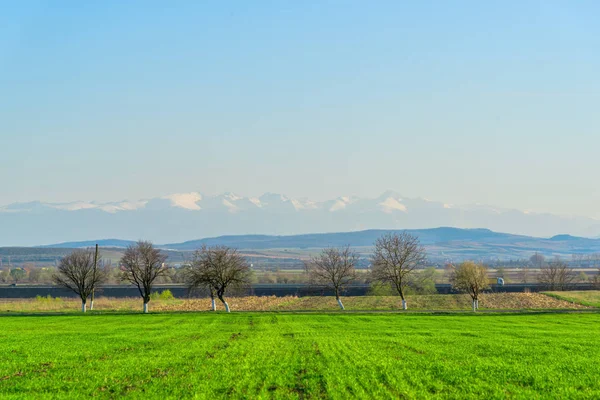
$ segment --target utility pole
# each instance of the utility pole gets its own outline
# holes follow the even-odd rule
[[[94,265],[93,272],[93,285],[94,285],[92,289],[91,298],[90,310],[93,310],[94,302],[95,287],[96,277],[97,266],[98,256],[98,244],[96,244],[95,247]]]

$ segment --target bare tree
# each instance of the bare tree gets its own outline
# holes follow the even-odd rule
[[[125,251],[120,261],[121,267],[121,279],[136,285],[143,300],[143,307],[144,313],[148,313],[148,305],[154,281],[161,276],[167,273],[167,269],[165,265],[167,256],[153,246],[152,242],[144,241],[139,241],[134,245],[130,245]]]
[[[587,265],[591,268],[595,268],[599,269],[600,267],[600,253],[593,253],[589,255],[589,265]]]
[[[345,287],[356,279],[356,267],[359,257],[348,245],[344,248],[331,248],[323,249],[321,253],[315,257],[311,257],[311,260],[304,265],[309,279],[310,284],[322,286],[333,290],[335,294],[336,299],[341,310],[345,309],[340,297]]]
[[[386,234],[379,238],[375,243],[375,249],[372,258],[372,276],[374,280],[383,283],[390,284],[398,293],[402,300],[402,307],[405,311],[407,307],[405,296],[405,292],[410,283],[410,274],[416,270],[425,266],[426,260],[426,252],[424,248],[420,243],[417,237],[403,231],[402,233]]]
[[[532,266],[537,269],[541,269],[546,263],[545,257],[541,254],[537,252],[531,256],[529,260]]]
[[[595,290],[596,289],[600,289],[600,253],[592,253],[587,256],[588,264],[588,268],[592,268],[597,270],[597,273],[592,276],[589,280],[592,285],[594,285]]]
[[[591,282],[594,286],[596,290],[599,290],[600,288],[600,269],[598,269],[597,273],[592,277]]]
[[[94,278],[97,272],[99,259],[99,248],[98,244],[95,245],[94,260],[93,274]],[[96,288],[92,289],[90,306],[90,310],[93,310],[94,305],[95,293],[95,289]]]
[[[521,268],[520,274],[521,276],[522,283],[527,284],[531,282],[529,282],[530,278],[530,274],[529,267],[527,264],[524,264]]]
[[[105,281],[106,277],[105,271],[102,269],[95,270],[94,251],[89,250],[76,250],[61,259],[58,266],[57,273],[52,277],[55,283],[75,292],[80,298],[82,303],[82,312],[86,312],[86,304],[88,298],[99,284]]]
[[[473,311],[478,310],[478,298],[480,294],[489,287],[489,280],[487,274],[487,268],[484,266],[471,261],[466,261],[455,267],[450,277],[450,281],[453,287],[458,290],[469,294],[472,299]]]
[[[540,273],[538,277],[539,283],[546,287],[549,290],[558,290],[560,291],[567,290],[576,278],[574,271],[563,261],[558,257],[541,268]]]
[[[231,312],[225,297],[225,292],[231,289],[242,289],[250,284],[251,276],[251,270],[249,265],[243,256],[239,254],[236,249],[223,246],[219,246],[209,247],[203,246],[202,249],[195,251],[194,258],[186,275],[186,280],[189,287],[198,287],[207,289],[211,295],[212,303],[212,309],[216,310],[214,299],[215,294],[223,304],[227,312]]]
[[[208,253],[210,251],[205,245],[203,248],[194,252],[190,263],[185,267],[184,280],[190,291],[198,290],[208,293],[211,299],[211,310],[216,312],[216,304],[215,300],[216,294],[216,285],[212,278],[211,271],[212,273],[211,265],[212,255]]]

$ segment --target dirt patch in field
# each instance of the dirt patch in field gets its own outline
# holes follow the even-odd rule
[[[231,297],[227,299],[232,311],[333,311],[340,310],[334,297],[302,297],[249,296],[245,297]],[[480,296],[480,309],[500,310],[545,309],[584,309],[590,307],[538,293],[488,293]],[[77,312],[81,306],[76,299],[8,299],[0,300],[0,312]],[[471,300],[468,295],[461,294],[457,295],[435,295],[407,296],[408,310],[471,310]],[[401,299],[396,296],[358,296],[354,297],[341,297],[346,309],[358,311],[386,311],[401,310]],[[162,312],[189,311],[209,311],[211,307],[210,298],[196,299],[152,300],[149,305],[150,311]],[[101,297],[96,299],[94,306],[95,311],[142,311],[142,300],[137,298],[105,298]],[[217,310],[223,310],[224,306],[217,300]]]
[[[249,297],[229,298],[228,302],[232,310],[237,311],[331,311],[340,310],[334,297],[303,297],[247,296]],[[577,309],[588,308],[582,305],[554,298],[538,293],[492,293],[480,295],[480,309]],[[471,310],[471,298],[467,295],[424,295],[422,296],[407,296],[407,302],[410,310]],[[399,297],[393,296],[358,296],[354,297],[342,297],[346,310],[384,311],[401,309],[401,301]],[[154,311],[205,311],[210,310],[210,299],[190,299],[173,302],[163,302],[152,307]],[[217,302],[217,309],[223,309],[222,303]]]
[[[480,309],[577,309],[588,308],[582,305],[554,298],[538,293],[490,293],[480,295]],[[421,296],[407,296],[407,303],[410,310],[471,310],[471,298],[467,295],[423,295]],[[359,297],[348,297],[342,298],[345,308],[349,310],[398,310],[402,308],[400,298],[395,296],[361,296]],[[275,309],[282,310],[339,310],[337,303],[333,297],[304,297],[285,303],[279,304]]]
[[[235,311],[271,311],[287,303],[296,303],[299,298],[290,296],[286,297],[266,296],[247,296],[245,297],[232,297],[226,299],[231,309]],[[208,311],[212,308],[210,299],[206,298],[204,299],[188,299],[184,300],[164,301],[156,304],[151,308],[155,311]],[[218,311],[224,309],[224,306],[218,299],[216,303]]]
[[[579,309],[590,308],[583,305],[558,299],[539,293],[491,293],[482,295],[480,302],[480,308],[497,309]]]

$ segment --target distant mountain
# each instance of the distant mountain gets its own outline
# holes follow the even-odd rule
[[[97,244],[101,247],[125,248],[132,244],[136,243],[133,241],[114,239],[101,239],[103,240],[90,241],[66,242],[55,244],[43,246],[40,247],[53,248],[84,248],[93,247]]]
[[[438,261],[458,261],[466,259],[485,260],[494,260],[525,259],[538,252],[548,257],[557,256],[569,258],[574,254],[600,253],[600,239],[581,238],[568,235],[558,235],[548,239],[494,232],[487,229],[463,229],[444,227],[441,228],[410,230],[406,231],[417,236],[425,247],[431,260]],[[281,252],[293,249],[319,249],[332,246],[337,247],[349,245],[361,252],[369,252],[377,238],[388,232],[402,232],[399,230],[365,230],[365,231],[319,234],[287,235],[283,236],[259,235],[230,235],[162,245],[156,246],[172,252],[194,251],[202,246],[224,245],[237,248],[243,251],[261,252],[275,250]],[[102,247],[124,247],[132,242],[113,240],[97,240]],[[49,247],[91,247],[96,241],[87,242],[61,243]]]
[[[348,245],[355,247],[368,247],[373,245],[377,238],[386,233],[402,232],[402,230],[366,230],[365,231],[334,233],[293,235],[285,236],[251,235],[224,236],[162,245],[159,247],[176,250],[191,250],[199,248],[203,245],[211,246],[218,245],[224,245],[241,249],[273,249],[296,248],[313,248],[336,247]],[[418,237],[423,245],[456,241],[473,242],[481,243],[491,241],[499,243],[526,237],[495,232],[485,229],[470,229],[442,228],[411,230],[406,231]]]
[[[441,228],[409,230],[407,232],[419,237],[420,241],[426,248],[431,259],[438,261],[455,261],[467,259],[499,259],[503,260],[528,258],[533,254],[538,252],[548,257],[557,256],[569,258],[574,254],[600,253],[600,240],[563,235],[559,235],[549,239],[495,232],[487,229],[463,229],[443,227]],[[401,230],[364,230],[366,231],[336,233],[295,235],[283,236],[255,235],[224,236],[164,245],[159,246],[166,249],[183,251],[196,249],[204,245],[224,245],[246,250],[287,249],[317,249],[333,246],[337,247],[349,245],[355,248],[369,250],[377,238],[388,232],[401,232]]]
[[[585,237],[597,237],[600,233],[600,220],[580,217],[565,217],[548,214],[539,214],[482,205],[469,205],[459,206],[417,198],[406,198],[395,192],[389,191],[375,198],[341,197],[321,202],[291,198],[280,194],[268,193],[258,197],[245,197],[230,193],[207,197],[197,192],[172,194],[164,197],[142,200],[101,203],[97,202],[45,203],[41,202],[15,203],[0,208],[0,245],[30,245],[87,240],[99,237],[118,237],[132,240],[147,239],[160,243],[176,243],[195,237],[209,237],[245,234],[284,235],[307,234],[314,232],[342,232],[375,229],[422,229],[446,226],[461,228],[486,228],[495,231],[542,237],[550,237],[557,234],[567,234]]]

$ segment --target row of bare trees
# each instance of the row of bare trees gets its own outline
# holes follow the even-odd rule
[[[384,234],[376,241],[371,259],[372,277],[373,281],[390,286],[401,296],[403,309],[408,309],[405,296],[407,287],[411,284],[412,273],[419,268],[423,268],[426,264],[426,253],[418,238],[405,232]],[[345,310],[340,297],[345,287],[356,280],[356,268],[359,258],[355,252],[347,246],[343,248],[331,248],[325,249],[317,256],[312,258],[306,265],[306,270],[308,274],[310,283],[322,286],[333,290],[340,309]]]
[[[230,309],[224,295],[231,290],[239,290],[249,286],[251,278],[251,270],[243,256],[235,249],[223,246],[209,247],[205,246],[194,252],[191,262],[185,266],[185,280],[190,290],[203,290],[210,295],[212,302],[212,309],[216,310],[215,296],[221,301],[228,313]],[[375,281],[389,285],[395,289],[402,299],[403,309],[407,308],[405,296],[406,289],[410,283],[410,275],[415,269],[423,267],[426,261],[426,253],[417,238],[407,233],[387,234],[377,240],[372,258],[372,277]],[[120,261],[121,279],[136,286],[143,301],[143,311],[147,313],[154,282],[167,272],[166,262],[167,256],[148,241],[140,241],[126,249]],[[310,283],[332,289],[340,308],[345,309],[340,297],[344,289],[356,279],[356,266],[360,256],[347,246],[343,248],[328,248],[305,264]],[[54,282],[75,292],[81,299],[83,312],[85,312],[88,298],[93,295],[95,288],[106,280],[106,274],[96,250],[75,250],[60,261]]]
[[[228,313],[230,308],[225,296],[229,292],[247,289],[251,280],[251,269],[244,257],[235,249],[224,246],[204,247],[194,252],[192,259],[184,268],[184,278],[190,290],[200,290],[208,294],[212,301],[212,310],[216,310],[216,297],[221,301]],[[371,280],[390,287],[401,297],[403,310],[407,309],[406,290],[415,283],[415,270],[426,267],[427,258],[425,250],[416,236],[403,232],[385,234],[376,240],[371,258]],[[311,284],[332,290],[340,309],[345,310],[341,297],[347,286],[357,279],[356,267],[359,260],[358,254],[348,246],[341,248],[327,248],[306,263],[305,268]],[[136,286],[143,301],[143,311],[147,314],[153,286],[156,280],[167,273],[167,255],[147,241],[140,241],[126,249],[120,260],[120,279]],[[54,279],[56,283],[73,291],[81,298],[83,312],[85,312],[88,298],[92,297],[91,308],[93,310],[93,297],[95,288],[106,281],[106,272],[97,250],[76,250],[61,259]],[[479,306],[479,295],[490,286],[486,267],[468,260],[457,266],[450,266],[450,281],[455,289],[469,294],[472,299],[474,312]],[[574,279],[574,274],[567,264],[557,259],[540,267],[539,280],[551,290],[565,290]]]
[[[219,246],[210,248],[206,246],[194,253],[193,260],[186,268],[185,275],[186,281],[191,289],[199,288],[208,290],[212,299],[212,309],[216,310],[215,295],[222,301],[227,311],[231,311],[225,299],[225,294],[228,289],[246,287],[250,282],[250,267],[243,257],[235,249]],[[147,241],[140,241],[126,249],[120,260],[121,280],[128,282],[137,288],[143,301],[143,312],[147,313],[153,287],[156,280],[167,273],[168,269],[166,263],[167,255]],[[98,286],[106,281],[106,271],[96,250],[84,249],[86,250],[76,250],[61,259],[57,273],[54,277],[55,283],[73,291],[80,297],[82,304],[82,311],[85,312],[88,299],[92,297],[92,310],[94,291]]]
[[[87,301],[91,297],[91,305],[89,309],[93,309],[93,301],[95,289],[107,279],[107,270],[98,253],[98,247],[94,250],[88,249],[81,249],[75,250],[61,259],[58,266],[57,271],[53,278],[54,282],[59,285],[71,290],[80,297],[82,305],[82,312],[86,312]],[[121,267],[120,279],[136,286],[143,300],[143,311],[147,312],[153,285],[156,279],[165,274],[167,270],[165,265],[166,255],[154,247],[151,242],[141,241],[129,247],[125,251],[120,261]]]
[[[480,264],[475,263],[471,261],[466,261],[456,266],[450,266],[451,270],[450,275],[450,282],[455,289],[469,294],[473,301],[473,312],[479,308],[479,294],[489,287],[489,280],[487,268]],[[569,267],[567,263],[558,258],[546,263],[544,259],[537,254],[532,257],[532,261],[536,261],[539,268],[538,281],[541,284],[548,290],[556,290],[561,291],[569,289],[576,278],[575,272]]]
[[[250,284],[251,272],[246,260],[234,249],[223,246],[205,247],[195,252],[186,272],[186,281],[190,289],[198,289],[206,291],[212,299],[212,309],[216,310],[215,296],[221,301],[229,313],[229,306],[224,296],[227,290],[241,290]],[[375,281],[391,285],[402,298],[403,308],[407,308],[405,293],[410,281],[409,275],[416,269],[425,266],[427,253],[416,237],[404,232],[399,234],[386,234],[377,240],[372,258],[372,277]],[[305,264],[311,284],[331,289],[341,310],[345,310],[340,296],[345,288],[357,279],[356,269],[359,259],[358,254],[348,246],[341,248],[328,248]]]

